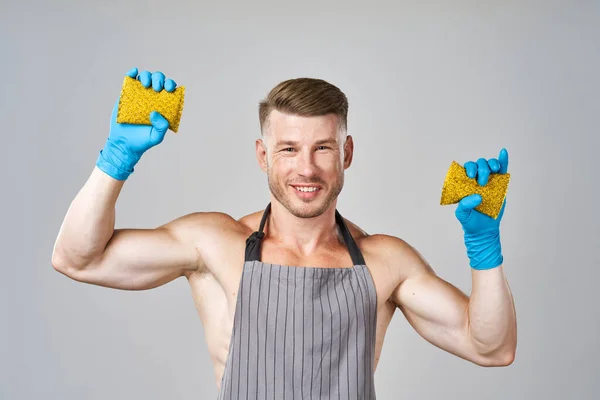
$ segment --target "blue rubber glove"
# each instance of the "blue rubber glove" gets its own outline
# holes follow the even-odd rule
[[[500,266],[503,262],[503,258],[500,239],[500,226],[506,203],[505,199],[497,220],[473,209],[481,203],[482,199],[480,195],[475,194],[463,198],[459,203],[456,209],[455,214],[462,226],[464,234],[464,239],[471,268],[478,270],[486,270]],[[482,186],[486,184],[491,173],[506,173],[508,166],[508,153],[505,149],[501,149],[498,160],[493,158],[488,160],[481,158],[476,162],[470,161],[464,164],[467,176],[473,179],[477,178],[478,184]]]
[[[112,110],[109,136],[95,163],[98,168],[117,180],[126,180],[134,171],[134,167],[146,151],[162,142],[170,124],[159,112],[150,112],[150,119],[151,125],[125,124],[120,124],[116,122],[118,107],[118,99]],[[171,79],[165,79],[164,73],[158,72],[151,73],[145,70],[138,75],[138,68],[133,68],[126,74],[130,77],[138,79],[146,89],[151,87],[157,92],[163,90],[170,92],[176,89],[176,83]]]

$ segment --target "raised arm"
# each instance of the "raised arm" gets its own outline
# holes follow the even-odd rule
[[[396,238],[394,245],[395,250],[391,253],[402,270],[408,271],[407,276],[391,295],[390,299],[401,311],[418,334],[432,344],[443,350],[481,366],[508,366],[514,361],[516,348],[516,317],[512,295],[502,266],[484,270],[471,269],[472,279],[472,288],[470,297],[450,283],[439,277],[421,256],[406,243]]]
[[[95,167],[91,175],[71,204],[58,234],[52,256],[52,264],[56,270],[77,281],[124,290],[142,290],[160,286],[188,272],[203,270],[203,264],[194,239],[199,237],[194,231],[204,224],[209,215],[200,213],[187,215],[155,229],[114,229],[115,221],[115,204],[123,183],[111,177]]]
[[[121,289],[136,290],[152,288],[170,281],[188,271],[202,270],[203,266],[195,241],[196,236],[190,231],[203,224],[199,219],[206,218],[206,214],[195,214],[180,218],[156,229],[115,229],[115,205],[119,194],[125,182],[133,172],[135,166],[145,152],[162,142],[169,126],[168,121],[156,111],[149,114],[149,125],[120,124],[116,120],[118,105],[116,101],[111,117],[110,131],[104,147],[98,156],[94,170],[71,204],[60,229],[52,254],[52,264],[56,270],[78,281]],[[145,71],[139,74],[135,67],[128,72],[128,76],[139,80],[147,90],[172,91],[176,89],[176,83],[159,72],[152,73]]]
[[[516,315],[513,298],[505,275],[500,240],[500,224],[504,212],[505,202],[496,220],[475,210],[482,200],[481,195],[471,195],[462,199],[456,209],[455,214],[462,227],[467,254],[471,266],[472,289],[469,297],[455,287],[437,276],[421,256],[412,248],[399,240],[389,246],[395,249],[393,262],[406,272],[405,277],[389,299],[398,306],[418,333],[433,344],[449,352],[482,366],[504,366],[512,363],[516,354],[517,334]],[[481,185],[486,185],[490,174],[507,172],[508,154],[504,148],[497,159],[486,160],[482,158],[464,165],[469,178],[474,179]]]

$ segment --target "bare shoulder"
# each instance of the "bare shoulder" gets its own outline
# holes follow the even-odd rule
[[[402,238],[387,234],[374,234],[364,238],[364,243],[365,251],[372,255],[390,270],[400,275],[402,279],[425,273],[431,273],[432,269],[418,250]]]
[[[250,234],[258,229],[260,224],[261,219],[264,213],[264,210],[261,210],[248,214],[238,219],[237,221],[241,226],[245,234]]]
[[[206,239],[210,238],[214,239],[235,237],[239,236],[245,239],[254,231],[258,228],[262,214],[262,210],[237,218],[223,212],[193,212],[177,218],[157,228],[167,231],[172,235],[180,239],[187,241],[195,241],[199,239]]]
[[[378,280],[381,289],[386,295],[390,294],[400,284],[407,279],[421,275],[433,274],[434,273],[431,267],[417,249],[403,239],[392,235],[381,233],[373,234],[369,234],[353,223],[346,221],[349,229],[352,235],[364,256],[365,261],[377,283]]]
[[[349,229],[351,234],[359,247],[365,256],[369,255],[371,259],[376,259],[378,263],[381,261],[388,261],[392,263],[400,258],[404,258],[413,256],[417,254],[416,250],[403,239],[387,234],[370,234],[351,221],[344,219]]]
[[[187,241],[195,241],[207,237],[212,237],[227,236],[233,234],[245,232],[245,226],[228,214],[223,212],[193,212],[177,218],[157,228],[166,230],[178,238]]]
[[[194,247],[199,257],[199,263],[198,274],[190,274],[188,278],[194,275],[203,276],[206,271],[217,277],[228,273],[224,268],[229,265],[237,265],[239,260],[243,258],[245,243],[246,239],[252,232],[254,222],[258,213],[251,214],[237,219],[227,213],[210,211],[211,212],[193,212],[177,218],[157,228],[166,232],[179,243],[184,243]]]
[[[221,257],[217,254],[227,253],[230,250],[236,249],[245,242],[245,238],[249,235],[249,228],[243,223],[226,213],[222,212],[195,212],[180,217],[158,228],[166,231],[179,242],[188,244],[194,246],[204,265],[210,270],[210,266],[216,264]]]

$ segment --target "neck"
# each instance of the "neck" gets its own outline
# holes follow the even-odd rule
[[[334,201],[330,207],[322,214],[316,217],[310,218],[300,218],[293,215],[282,205],[274,199],[271,200],[271,211],[265,226],[265,233],[272,238],[281,243],[284,247],[292,249],[304,255],[309,255],[319,248],[324,247],[331,247],[333,243],[339,243],[339,238],[337,226],[335,218],[336,202]]]

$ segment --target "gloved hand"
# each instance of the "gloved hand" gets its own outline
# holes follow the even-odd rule
[[[462,226],[464,234],[464,239],[471,268],[478,270],[484,270],[499,267],[503,262],[503,258],[500,240],[500,226],[506,203],[505,199],[497,220],[473,209],[481,203],[482,199],[480,195],[474,194],[462,199],[458,204],[455,214]],[[469,161],[464,164],[468,178],[477,179],[478,184],[482,186],[487,184],[490,173],[498,173],[503,174],[507,172],[508,162],[508,153],[505,149],[501,149],[498,160],[494,158],[487,160],[480,158],[477,162]]]
[[[149,114],[151,125],[121,124],[116,122],[119,101],[118,98],[112,110],[109,135],[104,148],[100,152],[96,164],[99,169],[118,180],[126,180],[134,171],[134,167],[146,151],[162,142],[170,123],[160,114],[154,111]],[[157,91],[165,90],[171,93],[176,87],[176,83],[171,79],[166,79],[162,72],[152,72],[144,71],[138,75],[138,68],[133,68],[126,74],[130,77],[138,79],[144,87]]]

